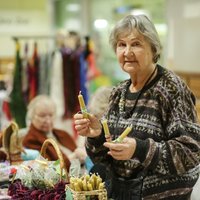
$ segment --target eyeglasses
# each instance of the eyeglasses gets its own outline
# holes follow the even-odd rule
[[[54,119],[55,115],[53,113],[49,114],[51,113],[47,114],[46,113],[44,114],[37,114],[34,116],[40,120],[41,120],[52,119],[50,120]]]

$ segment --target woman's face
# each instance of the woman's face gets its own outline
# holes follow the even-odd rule
[[[139,72],[143,72],[149,69],[147,67],[151,67],[153,63],[153,56],[150,43],[145,39],[143,35],[139,34],[138,30],[134,30],[128,36],[124,36],[120,37],[117,43],[116,49],[116,53],[118,61],[120,65],[123,70],[131,75],[132,74],[136,74]]]
[[[53,128],[53,124],[55,113],[55,106],[48,102],[41,102],[40,104],[36,105],[36,106],[33,118],[32,119],[32,124],[39,130],[44,132],[48,132],[52,130]]]

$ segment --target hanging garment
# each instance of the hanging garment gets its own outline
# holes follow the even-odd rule
[[[20,49],[18,41],[16,44],[16,53],[15,68],[13,82],[13,87],[10,96],[10,102],[9,106],[11,111],[12,117],[16,122],[20,128],[24,128],[26,125],[25,121],[26,111],[26,105],[23,98],[22,91],[22,80],[21,73],[22,67],[20,55]]]
[[[57,114],[59,118],[62,118],[64,114],[64,95],[63,90],[64,92],[63,75],[63,64],[62,55],[60,51],[58,50],[56,50],[53,55],[52,58],[52,62],[51,71],[49,76],[51,77],[50,81],[50,91],[49,91],[51,99],[55,102],[57,110]]]
[[[49,93],[50,81],[51,77],[50,79],[50,73],[52,66],[51,67],[52,63],[51,65],[52,59],[52,53],[48,52],[50,53],[47,52],[47,53],[40,54],[40,63],[38,71],[40,73],[38,74],[39,76],[38,94],[44,94],[48,95]]]
[[[62,116],[66,119],[72,118],[74,114],[80,110],[79,105],[78,98],[78,94],[80,90],[80,52],[79,50],[73,51],[67,48],[62,48],[64,49],[61,49],[63,61],[63,70],[64,90],[64,99],[65,105],[64,110],[64,116]]]
[[[29,73],[29,101],[33,99],[38,93],[38,87],[39,83],[38,78],[39,71],[38,73],[39,63],[39,59],[37,47],[37,43],[35,43],[34,46],[34,50],[32,59],[31,59],[28,71]]]
[[[29,82],[28,75],[29,62],[28,53],[28,45],[26,42],[24,49],[24,55],[22,61],[22,70],[21,74],[22,78],[22,91],[24,100],[26,105],[28,104],[29,100],[29,84],[28,80]]]

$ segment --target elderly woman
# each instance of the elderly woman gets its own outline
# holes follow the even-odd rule
[[[184,200],[190,199],[191,193],[194,185],[198,178],[199,169],[198,168],[200,156],[200,127],[197,122],[197,117],[195,107],[195,97],[182,80],[175,74],[157,63],[160,57],[161,50],[161,46],[158,35],[154,26],[150,20],[144,15],[129,15],[118,22],[113,29],[110,36],[110,42],[116,54],[121,69],[129,75],[130,79],[123,81],[114,88],[110,97],[109,111],[105,113],[113,142],[107,142],[100,122],[91,114],[89,118],[85,118],[79,113],[74,116],[75,123],[75,127],[79,134],[86,137],[86,147],[88,154],[95,164],[97,162],[105,163],[111,172],[111,183],[108,189],[108,196],[116,200],[156,200],[160,199],[169,200],[175,199]],[[128,136],[119,142],[115,139],[130,125],[132,129]]]
[[[25,147],[29,149],[34,149],[40,151],[41,148],[43,143],[47,138],[51,138],[55,139],[58,143],[63,153],[63,157],[66,165],[66,168],[69,169],[70,165],[70,161],[74,156],[73,152],[75,151],[76,147],[77,147],[75,142],[71,136],[65,131],[54,128],[54,121],[56,112],[56,108],[55,104],[48,96],[44,95],[40,95],[38,96],[37,96],[29,103],[27,117],[30,122],[30,126],[28,127],[28,131],[24,138],[23,143],[24,147]],[[54,149],[50,146],[47,150],[47,156],[50,160],[54,160],[58,159],[57,155]]]

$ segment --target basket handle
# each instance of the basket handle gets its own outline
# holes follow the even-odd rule
[[[40,154],[44,157],[46,157],[46,150],[49,144],[51,144],[55,150],[60,161],[60,172],[61,172],[60,176],[60,180],[62,179],[63,171],[64,170],[66,174],[66,178],[68,182],[69,177],[68,179],[68,173],[66,168],[65,165],[62,153],[57,142],[54,139],[50,138],[49,138],[45,140],[41,148]]]

